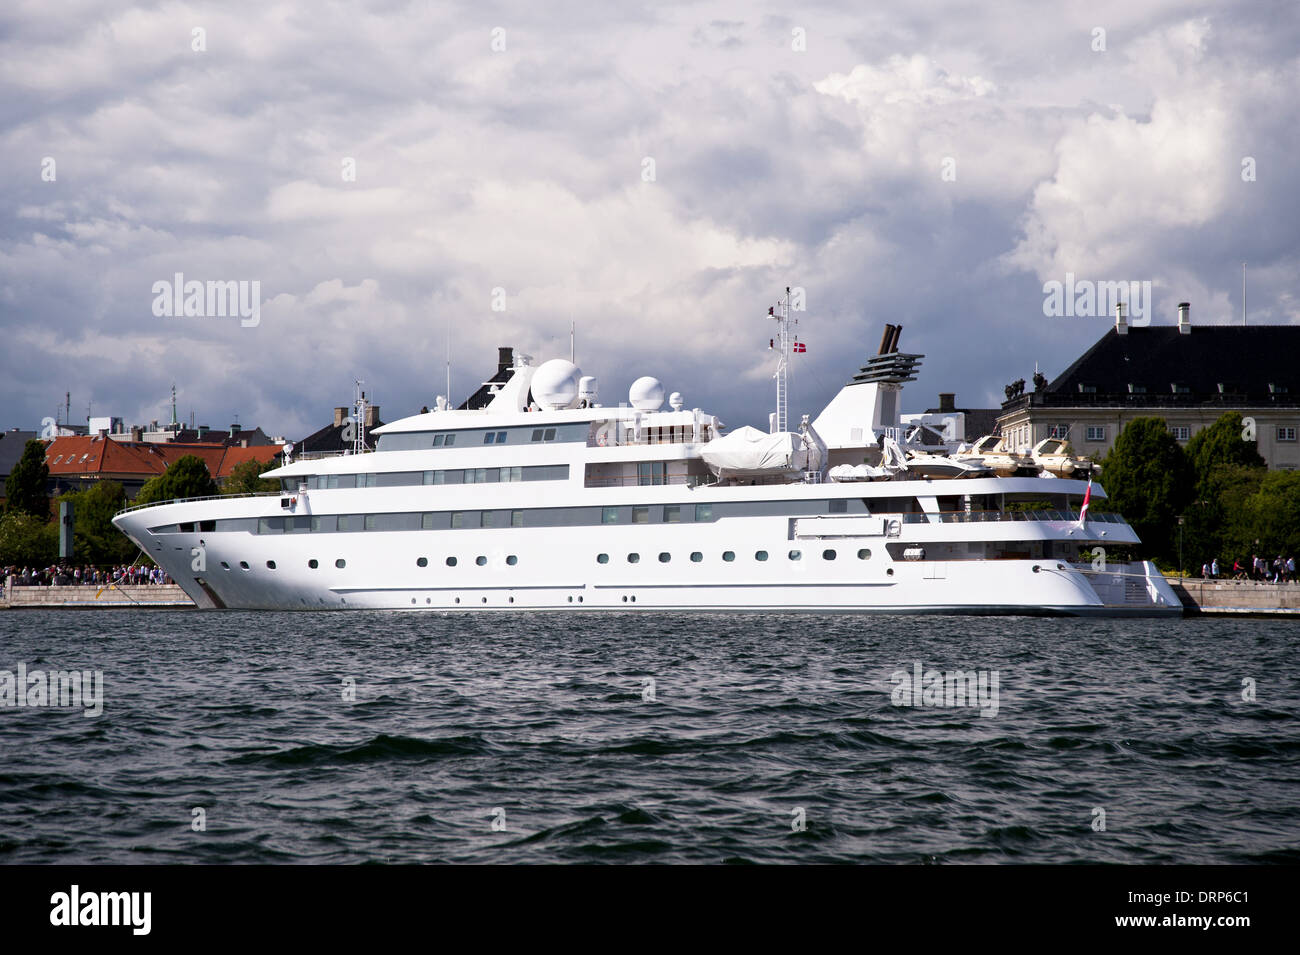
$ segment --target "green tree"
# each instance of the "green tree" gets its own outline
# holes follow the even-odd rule
[[[1109,506],[1124,515],[1142,540],[1141,552],[1149,556],[1168,560],[1177,556],[1176,520],[1192,499],[1193,473],[1185,452],[1168,430],[1165,420],[1153,417],[1136,419],[1123,429],[1103,461],[1101,478],[1108,496]]]
[[[56,559],[58,550],[58,534],[57,525],[42,518],[17,510],[6,513],[0,520],[0,565],[14,564],[20,566],[47,566]]]
[[[184,455],[162,473],[145,482],[135,500],[136,504],[153,503],[178,499],[219,495],[219,489],[201,458],[193,455]]]
[[[227,494],[236,494],[277,491],[281,488],[278,480],[262,479],[260,475],[279,466],[275,461],[248,460],[235,465],[226,481],[222,493]]]
[[[126,505],[127,499],[123,487],[115,481],[102,481],[83,491],[66,494],[59,500],[72,502],[74,510],[74,536],[75,560],[98,564],[125,563],[130,561],[138,551],[136,545],[112,524],[112,517]]]
[[[1216,468],[1222,465],[1265,467],[1265,460],[1258,454],[1257,443],[1254,439],[1248,441],[1242,436],[1246,433],[1241,413],[1234,411],[1223,414],[1216,422],[1196,433],[1187,444],[1186,454],[1195,472],[1198,495],[1210,491],[1209,483]]]
[[[1224,508],[1227,515],[1225,541],[1237,557],[1249,558],[1253,553],[1270,561],[1277,556],[1300,556],[1300,472],[1282,471],[1261,472],[1256,469],[1244,469],[1249,474],[1234,487],[1225,489]]]
[[[26,513],[47,522],[50,516],[49,498],[46,490],[50,471],[45,462],[46,451],[44,442],[33,439],[26,442],[23,453],[5,483],[6,495],[6,512]]]

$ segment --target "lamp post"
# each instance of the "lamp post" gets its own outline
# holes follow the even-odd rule
[[[1179,572],[1180,577],[1183,576],[1183,537],[1184,517],[1180,515],[1177,519],[1178,529]]]

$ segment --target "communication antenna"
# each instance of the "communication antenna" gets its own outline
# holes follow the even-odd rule
[[[448,319],[445,325],[445,331],[446,339],[445,344],[446,366],[446,398],[450,408],[452,399],[451,384],[450,337],[450,323]]]
[[[773,420],[774,433],[787,431],[788,417],[789,358],[791,339],[791,325],[798,325],[798,318],[791,318],[791,288],[786,286],[786,296],[777,305],[769,307],[768,316],[777,322],[777,333],[770,346],[778,352],[778,362],[773,377],[776,381],[776,410]]]
[[[570,336],[571,340],[570,359],[570,363],[575,363],[575,343],[576,327],[575,323],[571,320],[571,332]]]
[[[356,427],[354,432],[352,454],[360,454],[367,449],[364,436],[367,402],[366,394],[361,388],[363,381],[354,379],[354,415]]]

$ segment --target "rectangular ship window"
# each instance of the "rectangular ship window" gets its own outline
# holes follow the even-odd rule
[[[664,506],[664,522],[669,523],[676,523],[681,521],[681,511],[680,506]]]
[[[695,507],[695,520],[698,522],[712,521],[712,505],[708,504],[702,504]]]
[[[435,515],[432,513],[425,513],[421,515],[421,530],[429,530],[434,529],[434,521]]]
[[[311,532],[334,532],[337,527],[337,518],[332,515],[327,516],[311,516]]]
[[[640,524],[649,522],[649,506],[635,506],[632,511],[632,522]]]
[[[609,524],[617,523],[618,519],[618,507],[604,507],[602,510],[602,524]]]
[[[515,510],[511,512],[511,527],[520,527],[524,526],[524,515],[522,510]]]
[[[456,529],[464,527],[464,516],[462,512],[453,512],[451,515],[450,526],[452,529]]]

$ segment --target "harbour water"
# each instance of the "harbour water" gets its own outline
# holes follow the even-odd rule
[[[1300,863],[1300,668],[1295,621],[1259,619],[1105,620],[945,617],[286,613],[50,610],[0,613],[0,672],[101,671],[102,715],[52,705],[0,707],[0,863],[404,863],[451,862]],[[985,705],[897,705],[917,668],[982,673]]]

